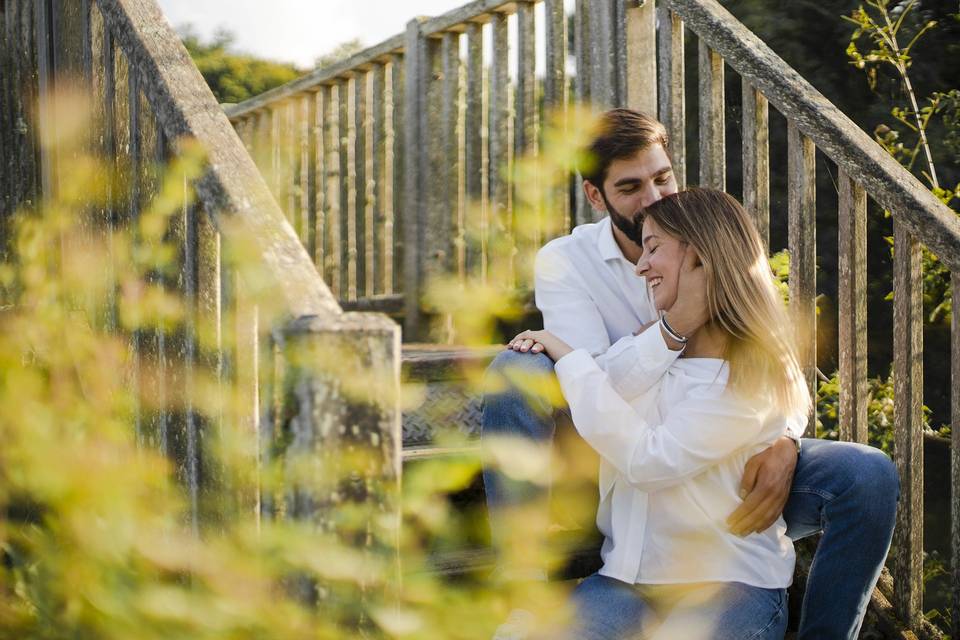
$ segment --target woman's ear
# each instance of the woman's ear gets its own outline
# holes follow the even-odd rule
[[[702,263],[698,253],[692,244],[685,242],[685,246],[684,265],[687,269],[691,269],[702,266]]]

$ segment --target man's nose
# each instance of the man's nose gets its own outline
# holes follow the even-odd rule
[[[642,196],[641,206],[645,208],[653,204],[662,198],[662,194],[655,184],[651,180],[644,188]]]

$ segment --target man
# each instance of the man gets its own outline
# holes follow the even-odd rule
[[[640,341],[619,339],[643,332],[656,319],[644,280],[635,275],[634,267],[643,250],[629,238],[634,213],[678,190],[667,152],[666,128],[653,118],[624,108],[603,113],[589,148],[590,166],[582,168],[584,194],[595,211],[609,214],[598,223],[582,225],[572,233],[549,243],[538,252],[535,271],[536,303],[543,316],[544,327],[575,348],[587,348],[607,372],[619,393],[628,399],[640,391],[631,380],[634,366],[655,369],[663,363],[637,355]],[[899,487],[895,466],[880,450],[856,444],[802,438],[796,432],[748,461],[742,483],[743,504],[727,519],[732,532],[745,536],[768,528],[782,512],[793,540],[822,532],[805,592],[798,639],[856,638],[891,541]],[[552,375],[554,364],[529,341],[515,339],[492,363],[487,374],[493,382],[507,385],[506,390],[490,393],[484,398],[483,431],[484,446],[495,458],[496,442],[515,437],[544,448],[552,445],[557,423],[547,401],[508,385],[518,371]],[[534,527],[544,526],[545,492],[533,485],[511,481],[509,475],[488,466],[483,472],[494,542],[499,541],[511,518],[522,512]],[[681,335],[698,322],[680,307],[667,312],[668,326]],[[513,567],[499,567],[508,576]],[[520,577],[532,577],[520,569]]]

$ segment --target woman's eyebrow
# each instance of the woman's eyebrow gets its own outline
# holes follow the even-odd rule
[[[647,244],[649,240],[654,239],[658,239],[658,236],[655,234],[650,234],[642,238],[642,244]]]

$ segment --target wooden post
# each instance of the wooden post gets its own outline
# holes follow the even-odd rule
[[[487,264],[501,270],[512,264],[513,242],[509,220],[509,184],[507,172],[511,161],[508,132],[510,115],[508,98],[509,84],[508,66],[509,46],[506,14],[497,13],[492,15],[493,44],[489,81],[488,156],[489,184],[489,224],[486,245],[488,249]],[[501,280],[496,284],[503,285],[509,284]]]
[[[788,240],[790,255],[789,288],[790,306],[798,337],[800,364],[813,398],[816,398],[816,271],[815,149],[811,140],[799,132],[791,121],[788,127]],[[815,416],[811,416],[810,425],[815,425]]]
[[[952,308],[951,329],[951,478],[951,527],[952,585],[951,593],[952,625],[953,630],[960,630],[960,302]],[[960,272],[953,271],[951,275],[952,300],[960,301]]]
[[[404,248],[406,240],[404,233],[404,220],[406,168],[405,133],[406,120],[404,116],[405,99],[405,55],[395,54],[391,57],[391,74],[392,114],[391,123],[393,147],[392,168],[391,213],[388,223],[388,246],[392,252],[388,261],[392,267],[392,277],[388,291],[392,293],[404,290],[403,278],[404,270]]]
[[[666,127],[669,140],[669,153],[676,181],[679,189],[684,189],[686,184],[685,86],[684,63],[684,29],[682,20],[663,3],[658,8],[659,19],[661,27],[658,32],[659,42],[659,119]]]
[[[616,70],[616,0],[590,0],[588,5],[590,13],[589,20],[590,36],[586,44],[589,48],[590,101],[596,110],[602,110],[621,104],[617,83]]]
[[[700,100],[699,104],[700,176],[700,186],[725,190],[725,160],[724,67],[723,59],[701,38],[699,42],[699,63],[698,67]]]
[[[626,58],[623,63],[626,86],[626,105],[631,108],[653,116],[657,112],[658,99],[657,66],[657,56],[656,47],[657,41],[656,26],[657,12],[654,0],[618,0],[626,3],[625,15],[626,19]]]
[[[386,117],[387,113],[386,94],[386,65],[378,62],[371,71],[372,81],[371,97],[372,113],[372,128],[370,146],[370,179],[371,197],[369,218],[372,223],[370,231],[371,240],[370,255],[368,261],[372,272],[368,288],[368,295],[382,294],[386,291],[385,278],[385,259],[389,242],[385,232],[387,213],[386,203],[388,191],[386,183],[387,175],[387,164]]]
[[[529,155],[536,155],[538,147],[537,132],[538,127],[535,67],[535,44],[536,38],[533,5],[527,2],[518,5],[517,21],[518,31],[517,81],[515,96],[514,157],[519,160]],[[536,209],[541,204],[536,196],[542,189],[536,176],[529,184],[521,185],[512,181],[512,219],[513,236],[519,249],[520,260],[531,258],[542,244],[542,222]],[[523,201],[532,206],[522,206]],[[521,214],[528,217],[519,218]]]
[[[289,439],[273,445],[286,447],[278,453],[284,457],[286,509],[287,518],[310,522],[320,531],[333,533],[342,544],[359,549],[375,563],[396,564],[400,528],[401,428],[399,400],[400,334],[398,326],[381,314],[346,314],[334,325],[315,317],[300,317],[277,333],[280,388],[290,390],[282,400],[294,404],[288,418],[274,415],[285,422],[280,427]],[[378,594],[359,575],[362,597],[380,602],[386,594]],[[347,523],[342,516],[345,509],[356,515]],[[330,590],[316,589],[323,601]],[[386,589],[396,587],[396,582],[388,578]]]
[[[544,97],[545,111],[549,117],[552,113],[554,126],[559,127],[561,136],[566,140],[568,135],[568,95],[566,69],[567,47],[567,23],[562,0],[545,0],[545,60]],[[547,226],[554,235],[563,235],[569,232],[572,226],[570,207],[569,181],[564,174],[552,195],[548,207],[548,215],[558,216],[561,221],[559,225],[552,223]],[[564,168],[556,168],[566,174]]]
[[[466,26],[467,44],[466,75],[466,99],[464,123],[464,161],[465,193],[467,204],[463,233],[465,271],[469,274],[477,274],[482,267],[483,245],[481,241],[485,228],[486,204],[483,191],[484,182],[483,143],[483,81],[484,77],[483,64],[482,29],[480,24],[472,22]]]
[[[342,79],[337,84],[339,159],[339,170],[338,174],[340,191],[339,202],[339,235],[337,239],[340,258],[339,263],[339,273],[340,277],[339,296],[341,300],[356,300],[356,269],[354,240],[353,235],[355,231],[353,216],[355,208],[355,192],[351,187],[353,173],[350,167],[350,147],[351,131],[349,113],[350,96],[348,79]]]
[[[325,84],[320,91],[322,119],[323,159],[323,182],[324,198],[318,231],[323,258],[321,273],[329,285],[334,296],[341,297],[341,252],[339,234],[341,216],[341,202],[338,121],[334,98],[334,87]]]
[[[742,107],[743,111],[742,130],[743,201],[746,209],[752,216],[765,246],[769,253],[769,230],[770,208],[769,185],[769,149],[768,102],[761,92],[751,85],[747,79],[742,79]]]
[[[316,133],[317,111],[317,93],[309,92],[302,95],[299,102],[299,149],[300,221],[300,225],[297,231],[311,258],[316,265],[316,223],[318,198],[317,179],[317,137]]]
[[[867,411],[868,398],[867,379],[867,297],[866,284],[867,274],[866,253],[867,249],[866,232],[866,195],[862,187],[841,170],[838,175],[839,187],[838,233],[839,239],[839,265],[838,282],[846,284],[840,287],[838,316],[840,353],[839,433],[841,440],[867,443],[868,434]]]
[[[900,619],[914,629],[919,625],[922,615],[923,571],[923,423],[922,406],[923,384],[922,348],[923,338],[923,293],[920,244],[899,221],[898,212],[894,211],[894,426],[895,430],[894,455],[900,478],[900,493],[894,542],[897,555],[893,567],[896,611]]]
[[[353,158],[352,162],[353,178],[351,190],[355,205],[352,217],[354,221],[354,238],[353,245],[355,253],[356,275],[356,298],[366,297],[369,292],[368,274],[372,276],[368,269],[368,233],[370,229],[368,217],[370,193],[368,187],[367,160],[368,122],[367,97],[368,74],[361,70],[353,74]]]
[[[398,121],[404,123],[403,175],[403,195],[404,280],[403,284],[404,302],[404,330],[407,341],[413,340],[420,336],[422,319],[420,307],[421,283],[419,253],[420,228],[418,219],[424,203],[423,182],[421,176],[421,152],[423,141],[421,134],[421,119],[419,115],[423,108],[422,96],[425,90],[426,68],[426,44],[421,32],[419,20],[414,19],[407,23],[404,52],[404,74],[403,97],[404,113],[410,116]]]

